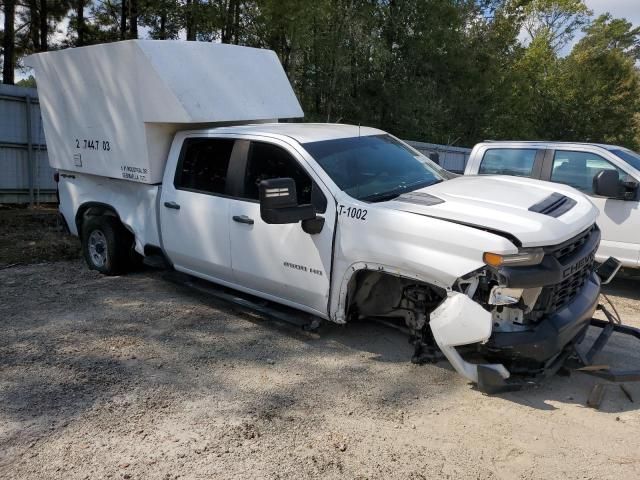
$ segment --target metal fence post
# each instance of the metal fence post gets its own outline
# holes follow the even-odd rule
[[[34,207],[34,162],[33,155],[31,109],[31,96],[25,95],[26,113],[27,145],[28,174],[29,196],[30,202],[30,206]]]

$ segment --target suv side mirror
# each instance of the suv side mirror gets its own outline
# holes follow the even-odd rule
[[[593,180],[593,190],[596,195],[610,198],[619,199],[622,197],[621,193],[621,184],[617,170],[602,170],[596,174]]]
[[[296,223],[300,221],[312,219],[316,217],[315,208],[311,205],[298,205],[297,200],[297,194],[295,182],[292,178],[276,178],[261,181],[259,184],[259,193],[261,218],[268,224],[285,224]]]

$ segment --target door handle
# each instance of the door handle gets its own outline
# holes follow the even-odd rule
[[[236,215],[232,217],[234,221],[241,223],[252,225],[254,224],[254,220],[245,215],[242,215],[238,216]]]
[[[173,209],[179,210],[180,209],[180,205],[173,201],[169,202],[164,202],[164,206],[168,208]]]

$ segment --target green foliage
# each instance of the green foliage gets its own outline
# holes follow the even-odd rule
[[[134,37],[136,21],[143,35],[156,39],[190,39],[238,44],[274,50],[278,55],[304,109],[308,121],[347,122],[381,127],[403,138],[470,146],[483,139],[547,139],[613,142],[636,148],[640,145],[640,89],[637,65],[640,58],[640,28],[634,28],[629,22],[606,15],[593,20],[584,0],[124,0],[104,0],[48,0],[48,22],[52,49],[78,45],[78,15],[83,18],[83,45]],[[38,51],[36,30],[41,0],[22,0],[17,17],[16,56]],[[53,33],[65,16],[69,19],[69,34],[61,40]],[[568,55],[566,48],[581,28],[585,34]],[[528,41],[520,42],[521,32],[528,33]]]
[[[21,87],[36,88],[37,88],[36,80],[35,79],[33,75],[30,75],[28,78],[20,80],[21,81],[16,82],[16,85]]]
[[[532,0],[525,3],[523,10],[525,16],[524,27],[532,40],[540,36],[544,36],[552,49],[557,51],[570,42],[576,32],[587,24],[592,13],[587,7],[582,0]]]
[[[640,111],[640,77],[635,65],[637,58],[640,29],[632,29],[630,24],[622,20],[614,20],[606,16],[601,17],[586,31],[587,35],[576,45],[571,53],[563,62],[564,72],[560,84],[564,103],[567,107],[567,126],[571,128],[565,133],[566,137],[608,143],[623,144],[638,149],[638,130],[634,118]]]

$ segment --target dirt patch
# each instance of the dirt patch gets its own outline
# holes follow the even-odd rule
[[[107,277],[88,270],[80,260],[14,266],[0,272],[0,479],[147,479],[263,478],[268,479],[344,478],[369,479],[637,478],[640,467],[640,384],[629,384],[633,404],[616,385],[609,385],[600,411],[584,407],[595,378],[581,374],[554,378],[539,388],[489,397],[478,392],[445,363],[420,367],[410,364],[411,348],[404,334],[366,321],[346,326],[326,325],[316,334],[243,312],[165,280],[163,272],[149,269],[127,276]],[[608,289],[626,321],[640,327],[640,300],[632,295],[640,284],[627,285],[624,280]],[[640,365],[638,345],[617,336],[599,361],[621,366]]]
[[[55,206],[46,206],[35,208],[22,208],[0,205],[0,267],[16,264],[28,264],[51,261],[80,258],[80,245],[77,238],[65,234],[57,218],[57,210]]]

